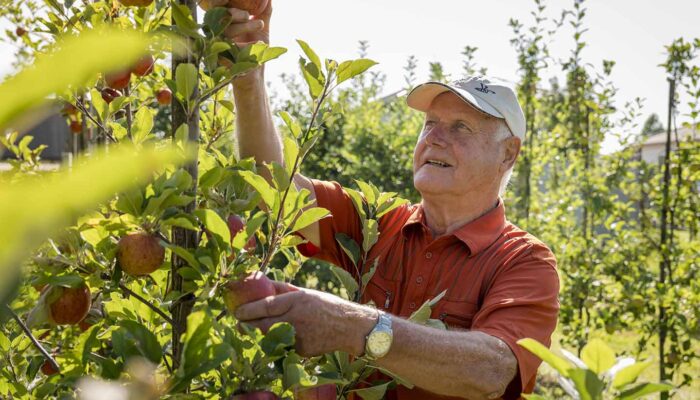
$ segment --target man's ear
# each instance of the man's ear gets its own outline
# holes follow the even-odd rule
[[[502,173],[512,168],[519,154],[521,147],[521,139],[515,136],[511,136],[503,140],[504,151],[502,163],[500,168]]]

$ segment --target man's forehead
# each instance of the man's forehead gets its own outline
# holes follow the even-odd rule
[[[459,117],[480,120],[484,120],[497,119],[477,109],[452,92],[448,91],[435,97],[426,112],[426,117],[433,117],[441,115],[457,118]]]

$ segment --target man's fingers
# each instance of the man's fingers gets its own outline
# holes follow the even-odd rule
[[[301,290],[297,287],[288,283],[276,281],[272,281],[272,283],[275,288],[276,295],[277,294],[281,294]]]
[[[286,313],[291,307],[297,293],[290,293],[292,292],[274,296],[270,296],[260,300],[252,302],[239,306],[235,313],[235,317],[239,320],[248,322],[248,321],[271,317],[276,317]]]
[[[226,35],[230,38],[234,38],[241,35],[249,33],[257,32],[262,30],[264,26],[264,22],[260,20],[250,20],[240,23],[235,23],[230,25],[225,31]]]
[[[248,324],[258,328],[264,333],[267,333],[272,326],[276,323],[281,322],[286,322],[282,318],[278,317],[272,317],[270,318],[265,318],[245,322]]]
[[[229,13],[231,16],[231,21],[235,23],[239,23],[246,22],[250,19],[250,15],[247,11],[239,9],[234,8],[230,8],[232,9],[229,9]]]

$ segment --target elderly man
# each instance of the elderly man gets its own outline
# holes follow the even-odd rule
[[[400,386],[386,395],[391,399],[436,399],[445,397],[475,399],[518,398],[521,392],[532,392],[539,360],[515,343],[528,336],[548,345],[557,320],[559,283],[554,255],[542,242],[507,221],[503,202],[499,196],[508,180],[525,134],[525,120],[513,89],[501,82],[479,76],[447,84],[431,82],[418,86],[407,97],[408,106],[425,113],[425,123],[414,150],[414,185],[423,198],[420,204],[399,207],[380,220],[380,237],[368,259],[379,259],[378,267],[368,286],[364,301],[372,300],[377,308],[355,304],[325,293],[291,287],[271,297],[239,307],[235,317],[264,329],[279,321],[288,321],[296,328],[298,352],[308,356],[338,350],[369,359],[415,384],[414,390]],[[237,116],[237,134],[241,157],[254,156],[258,162],[283,162],[282,143],[274,128],[264,82],[263,67],[233,82]],[[319,206],[330,209],[332,216],[300,232],[314,245],[314,256],[352,270],[350,262],[335,240],[336,233],[345,233],[361,243],[361,225],[351,201],[339,184],[298,176],[295,183],[311,192]],[[234,21],[227,33],[239,45],[260,40],[268,42],[271,5],[261,15],[251,16],[242,10],[230,9]],[[405,319],[424,302],[445,291],[446,295],[434,306],[431,317],[442,320],[450,329],[441,330],[409,322]]]

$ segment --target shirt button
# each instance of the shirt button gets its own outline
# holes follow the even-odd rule
[[[416,306],[417,305],[413,302],[412,301],[409,305],[410,310],[411,309],[414,309]]]
[[[426,252],[425,256],[428,260],[429,259],[432,257],[432,253],[430,252]]]
[[[416,279],[416,283],[418,284],[421,284],[423,280],[422,276],[420,276]]]

